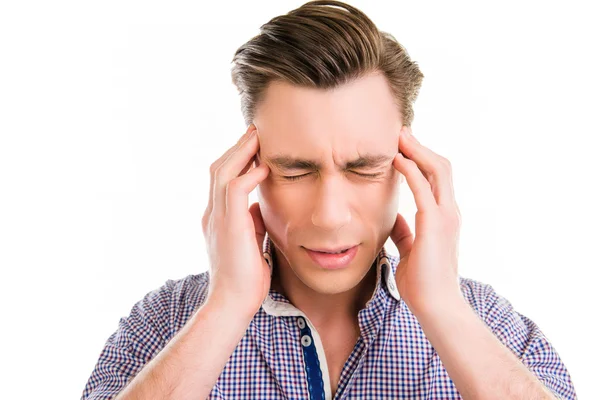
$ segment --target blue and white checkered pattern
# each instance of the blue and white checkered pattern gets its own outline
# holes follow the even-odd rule
[[[373,263],[377,268],[377,285],[372,297],[358,315],[361,334],[343,368],[336,393],[331,393],[325,356],[318,333],[308,318],[281,294],[272,289],[230,357],[208,398],[213,399],[412,399],[462,399],[437,354],[426,337],[417,320],[399,295],[394,280],[398,257],[387,253],[384,246]],[[171,340],[206,299],[209,281],[208,271],[176,280],[167,280],[163,286],[150,292],[134,305],[129,316],[121,318],[117,330],[109,337],[83,392],[82,399],[111,399]],[[501,341],[560,399],[576,399],[576,393],[568,371],[554,348],[533,321],[514,310],[510,302],[496,293],[490,285],[460,277],[462,293],[475,312]],[[273,245],[267,234],[263,247],[265,259],[271,264]]]

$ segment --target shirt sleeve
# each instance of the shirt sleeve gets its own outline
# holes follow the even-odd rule
[[[558,399],[577,399],[574,387],[567,369],[555,349],[540,329],[532,320],[516,311],[508,300],[498,294],[491,285],[486,285],[485,305],[487,309],[485,313],[485,321],[492,331],[537,377]]]
[[[117,330],[108,338],[90,377],[84,389],[81,400],[90,400],[111,399],[117,395],[136,375],[168,342],[169,326],[169,306],[171,301],[174,281],[168,280],[163,286],[148,293],[133,306],[129,315],[120,319]]]

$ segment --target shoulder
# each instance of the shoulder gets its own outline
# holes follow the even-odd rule
[[[492,285],[472,279],[461,277],[460,279],[463,296],[477,314],[496,336],[505,344],[516,343],[524,343],[530,340],[535,336],[543,336],[543,334],[538,326],[529,318],[516,310],[511,302],[506,298],[499,294]]]
[[[209,281],[209,273],[206,272],[198,274],[191,274],[177,280],[169,280],[164,284],[170,287],[170,301],[169,314],[171,333],[172,337],[180,330],[195,312],[205,301],[208,293]]]
[[[515,311],[509,300],[499,294],[491,284],[486,283],[466,277],[460,277],[460,285],[463,296],[473,309],[484,321],[489,326],[493,329],[499,325],[505,317]]]
[[[170,340],[185,324],[194,313],[204,302],[208,293],[209,279],[208,272],[197,274],[191,274],[179,279],[168,279],[160,286],[146,293],[133,307],[130,316],[140,316],[156,329],[166,341]]]
[[[461,277],[460,282],[463,295],[466,300],[500,341],[505,345],[555,394],[564,399],[577,399],[571,377],[556,349],[537,324],[530,318],[517,311],[509,300],[499,294],[491,285],[471,279]]]
[[[208,272],[200,274],[187,276],[177,280],[169,279],[163,284],[147,293],[133,305],[129,314],[119,320],[118,328],[107,340],[91,375],[84,389],[82,399],[112,398],[161,350],[185,323],[194,312],[205,300],[208,286]]]
[[[459,278],[461,291],[465,299],[481,317],[488,308],[489,310],[490,294],[495,291],[492,286],[486,283],[469,278],[460,276]]]
[[[209,282],[209,276],[208,272],[197,274],[191,274],[176,280],[168,279],[164,286],[169,287],[172,301],[176,303],[177,305],[185,307],[196,307],[200,305],[205,301],[208,290]]]

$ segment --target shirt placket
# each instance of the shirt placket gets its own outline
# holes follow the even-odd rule
[[[325,358],[322,344],[317,331],[312,324],[305,317],[299,316],[296,320],[297,325],[300,330],[300,338],[305,364],[305,368],[309,395],[311,400],[320,400],[331,399],[331,393],[327,397],[325,385],[329,385],[328,366]],[[321,360],[317,349],[318,345],[324,358]]]

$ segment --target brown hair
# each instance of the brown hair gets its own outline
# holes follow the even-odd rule
[[[241,110],[247,126],[253,122],[257,107],[264,97],[268,84],[273,81],[282,81],[303,87],[330,89],[374,72],[382,72],[389,83],[404,125],[410,126],[414,117],[412,105],[418,96],[423,76],[416,62],[411,61],[407,51],[391,34],[378,30],[374,23],[361,11],[340,1],[319,1],[308,2],[284,15],[277,16],[261,26],[259,34],[241,46],[235,53],[231,72],[232,80],[241,97]]]

